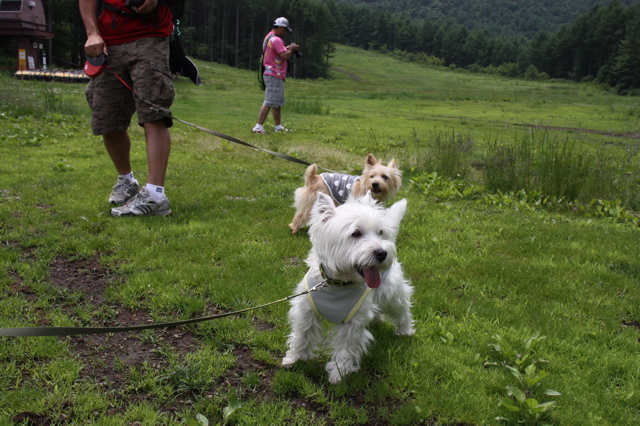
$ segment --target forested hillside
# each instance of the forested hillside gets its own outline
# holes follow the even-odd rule
[[[294,31],[287,39],[300,44],[303,57],[292,62],[292,76],[296,78],[323,78],[328,76],[334,44],[339,43],[390,54],[401,60],[487,73],[498,73],[509,77],[570,79],[577,81],[597,80],[608,85],[621,94],[640,94],[640,3],[627,0],[612,0],[605,5],[597,4],[605,0],[578,0],[553,3],[548,0],[525,2],[513,0],[490,0],[481,2],[473,0],[431,1],[425,0],[367,1],[327,0],[187,0],[187,11],[179,26],[183,45],[190,56],[209,61],[215,61],[241,68],[256,69],[262,39],[278,16],[288,16]],[[57,66],[79,66],[83,61],[84,30],[78,13],[77,0],[57,0],[45,3],[46,7],[53,4],[53,63]],[[548,20],[553,16],[558,24],[570,18],[572,12],[578,16],[555,31],[538,31],[530,39],[523,34],[494,35],[488,26],[515,26],[519,19],[531,23],[531,32],[537,19]],[[455,14],[472,16],[477,14],[478,20],[468,26],[452,21]],[[420,17],[438,10],[445,17],[445,10],[450,18]],[[405,6],[411,14],[391,12]],[[428,6],[425,13],[416,8],[421,4]],[[579,12],[579,7],[586,7],[595,4],[583,12]],[[480,26],[483,19],[488,28]]]
[[[482,29],[493,35],[522,35],[531,38],[541,31],[555,33],[564,25],[572,22],[580,16],[586,13],[595,5],[606,6],[610,0],[532,0],[528,1],[508,0],[353,0],[339,0],[337,2],[358,5],[365,5],[374,10],[385,11],[419,20],[428,19],[438,22],[449,20],[472,30]],[[622,5],[630,5],[638,0],[621,0]]]

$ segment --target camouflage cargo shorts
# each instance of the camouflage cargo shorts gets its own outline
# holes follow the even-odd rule
[[[90,81],[85,92],[88,103],[92,111],[92,130],[95,135],[103,135],[117,131],[127,131],[134,113],[138,112],[138,123],[141,127],[145,123],[164,119],[168,127],[172,127],[172,120],[161,113],[150,109],[148,104],[139,99],[145,100],[167,109],[171,106],[175,94],[169,64],[169,38],[147,37],[126,44],[108,46],[107,65],[113,70],[105,69],[100,76]],[[113,73],[121,77],[135,92],[139,97],[134,97],[132,92]]]

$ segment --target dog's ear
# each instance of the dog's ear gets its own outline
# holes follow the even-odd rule
[[[395,159],[392,159],[387,165],[387,167],[392,168],[397,168],[396,164],[395,163]]]
[[[312,212],[311,223],[320,222],[326,222],[336,215],[336,208],[334,203],[331,197],[319,191],[318,196]]]
[[[374,207],[378,206],[378,202],[372,195],[371,190],[367,190],[366,194],[358,199],[363,203],[372,207]]]
[[[373,166],[377,164],[378,162],[374,156],[370,153],[369,153],[366,158],[365,168],[367,166]]]
[[[402,199],[391,206],[387,211],[387,217],[391,222],[396,231],[394,234],[397,234],[397,230],[399,227],[401,221],[406,213],[407,203],[406,199]]]

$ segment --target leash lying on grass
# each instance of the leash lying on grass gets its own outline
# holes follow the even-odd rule
[[[47,336],[63,336],[97,334],[137,331],[149,329],[169,328],[212,320],[255,310],[295,298],[321,289],[326,283],[326,279],[315,286],[301,293],[258,306],[237,311],[210,316],[180,321],[133,326],[111,327],[28,327],[0,329],[0,337],[24,337]],[[122,83],[126,87],[139,99],[146,104],[153,110],[157,111],[166,117],[223,139],[258,150],[283,159],[308,166],[312,164],[289,155],[260,148],[228,135],[208,129],[175,117],[167,109],[140,98],[128,84],[107,65],[105,65]],[[332,170],[318,167],[329,172],[336,173]]]
[[[126,87],[141,101],[148,105],[149,108],[160,113],[166,117],[210,134],[217,137],[267,153],[285,160],[309,166],[311,163],[286,154],[279,153],[258,147],[228,135],[208,129],[204,127],[185,121],[173,116],[169,110],[160,106],[154,104],[144,99],[140,98],[129,84],[127,83],[107,65],[105,66],[113,75],[119,79],[122,84]],[[321,169],[331,173],[337,173],[334,171],[323,167],[317,166]]]
[[[25,337],[48,336],[59,336],[82,335],[114,333],[136,331],[151,329],[166,328],[173,328],[178,326],[202,322],[225,317],[255,310],[289,300],[322,289],[326,284],[326,279],[313,287],[303,292],[261,305],[236,311],[204,317],[165,323],[158,323],[134,326],[110,327],[32,327],[6,328],[0,329],[0,336],[7,337]]]

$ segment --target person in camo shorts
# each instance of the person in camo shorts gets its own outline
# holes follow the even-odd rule
[[[102,136],[107,151],[118,173],[117,181],[108,200],[115,207],[111,209],[111,216],[166,215],[171,214],[170,204],[164,192],[165,179],[171,147],[171,137],[168,129],[172,126],[172,120],[161,113],[149,108],[147,101],[168,111],[174,99],[174,90],[169,64],[169,37],[173,30],[172,16],[168,6],[155,0],[147,0],[137,7],[126,7],[126,0],[103,0],[103,10],[98,18],[96,0],[79,0],[80,11],[87,35],[84,53],[93,58],[106,54],[108,67],[99,76],[92,78],[86,89],[86,97],[92,112],[91,126],[94,134]],[[131,142],[128,130],[135,111],[138,116],[138,125],[144,128],[148,168],[148,183],[142,188],[134,176],[130,158]],[[135,94],[118,79],[116,75],[122,78],[133,90]]]

